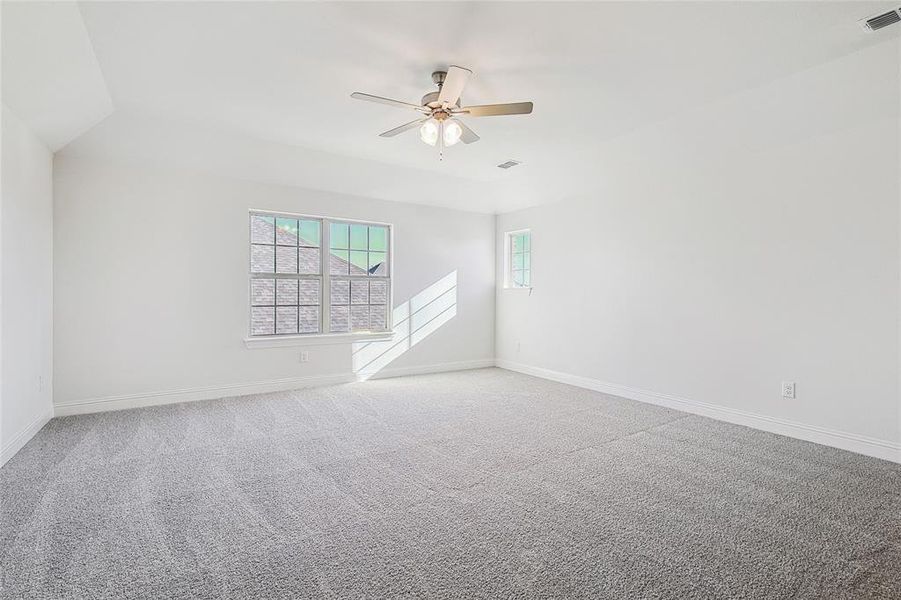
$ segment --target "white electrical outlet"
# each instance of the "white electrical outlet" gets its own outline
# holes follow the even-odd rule
[[[795,387],[795,382],[782,382],[782,397],[786,399],[794,399],[796,394]]]
[[[300,362],[304,363],[309,362],[309,352],[307,351],[302,351],[300,354]]]

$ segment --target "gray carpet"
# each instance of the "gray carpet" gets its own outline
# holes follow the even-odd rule
[[[499,370],[490,369],[55,419],[1,470],[2,598],[855,598],[901,598],[901,466],[803,442]]]

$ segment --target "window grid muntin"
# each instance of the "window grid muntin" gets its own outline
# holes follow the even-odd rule
[[[292,307],[315,306],[319,308],[319,331],[314,333],[327,335],[354,332],[390,332],[392,325],[391,302],[393,289],[391,277],[392,247],[392,228],[390,224],[373,222],[260,211],[250,211],[251,243],[251,253],[254,246],[272,246],[274,251],[272,270],[277,271],[278,267],[276,247],[288,247],[292,245],[278,243],[278,218],[298,223],[298,248],[319,248],[319,274],[263,272],[250,271],[250,300],[251,317],[249,327],[251,337],[288,335],[292,333],[277,333],[279,307]],[[330,266],[331,247],[330,236],[332,223],[346,225],[348,229],[347,251],[351,248],[350,227],[356,225],[366,226],[367,266],[369,265],[369,253],[384,254],[383,260],[385,273],[358,275],[334,275],[339,279],[373,281],[383,281],[386,287],[385,304],[356,304],[369,308],[369,329],[354,330],[352,325],[348,331],[334,332],[330,330],[330,310],[331,302],[330,285],[331,281]],[[319,305],[301,304],[298,297],[298,305],[278,305],[276,280],[273,296],[273,305],[253,304],[252,281],[260,279],[306,279],[319,281]],[[272,308],[274,312],[272,333],[253,333],[253,309]],[[271,218],[273,229],[273,243],[269,244],[254,241],[253,231],[254,217]],[[300,244],[300,221],[315,221],[319,223],[319,246]],[[371,330],[371,307],[384,307],[384,329]],[[384,229],[384,250],[370,250],[371,243],[370,234],[373,228]],[[292,335],[312,335],[312,332],[299,333],[300,317],[298,313],[298,332]],[[300,266],[298,257],[298,271]]]
[[[331,258],[332,252],[342,252],[348,254],[345,260],[348,266],[347,273],[331,273],[331,259],[329,258],[328,265],[329,275],[336,277],[361,277],[390,278],[390,226],[381,224],[333,219],[328,221],[329,237],[331,239],[331,231],[333,226],[344,226],[347,230],[347,244],[335,246],[329,239],[328,252]],[[373,250],[372,245],[372,238],[371,233],[374,228],[385,230],[385,250]],[[366,231],[365,249],[355,248],[353,242],[353,227],[364,227]],[[353,264],[353,254],[365,254],[366,260],[366,265],[363,269],[364,273],[356,274],[351,272],[354,267],[361,268]],[[378,264],[384,267],[385,273],[381,274],[372,273],[372,254],[381,255],[382,259]]]
[[[329,311],[336,307],[341,308],[348,307],[348,329],[340,331],[340,333],[355,333],[363,331],[385,332],[390,330],[390,316],[388,312],[391,294],[390,278],[378,276],[345,276],[331,276],[329,295]],[[331,283],[344,281],[348,283],[347,303],[334,303],[331,295]],[[353,329],[353,307],[363,307],[367,308],[369,327],[365,329]],[[367,290],[368,301],[364,303],[353,303],[353,281],[368,283]],[[371,289],[374,282],[384,283],[386,287],[385,303],[373,303]],[[383,307],[385,327],[378,329],[371,328],[371,316],[373,307]],[[331,321],[329,325],[331,331]]]

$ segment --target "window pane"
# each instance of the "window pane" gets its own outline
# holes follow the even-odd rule
[[[303,246],[319,247],[320,243],[320,221],[304,220],[299,220],[299,244]]]
[[[275,235],[274,218],[269,216],[251,215],[251,243],[273,244],[275,240]]]
[[[331,248],[347,249],[348,247],[349,236],[347,224],[331,223],[330,226],[330,244]]]
[[[349,272],[349,256],[347,250],[330,250],[329,263],[330,274],[335,275],[347,275]]]
[[[387,327],[387,305],[372,305],[370,308],[370,328],[375,331],[384,331]]]
[[[297,305],[298,301],[298,280],[294,279],[278,279],[276,287],[276,300],[278,305]]]
[[[370,275],[384,276],[388,274],[387,262],[387,254],[384,252],[369,252],[369,271]]]
[[[512,248],[512,252],[521,252],[524,250],[523,245],[522,234],[512,234],[511,237]]]
[[[269,279],[255,279],[251,281],[251,299],[252,305],[274,305],[275,280]]]
[[[363,280],[353,280],[351,283],[351,304],[369,304],[369,281]]]
[[[251,272],[256,273],[274,273],[274,246],[251,245]]]
[[[286,334],[297,333],[298,329],[298,308],[294,306],[292,307],[277,307],[276,312],[276,334]]]
[[[387,304],[388,292],[388,281],[370,281],[370,301],[374,304]]]
[[[298,267],[298,248],[289,246],[276,246],[276,272],[281,273],[296,274]]]
[[[320,280],[302,279],[304,280],[299,280],[299,303],[303,305],[317,305],[321,303],[320,292]]]
[[[351,327],[353,331],[362,330],[369,330],[369,306],[351,306]]]
[[[359,276],[368,274],[367,252],[363,251],[350,251],[350,274]]]
[[[330,332],[348,332],[350,327],[349,310],[349,306],[333,306],[330,310]]]
[[[368,238],[367,234],[368,226],[364,225],[354,224],[350,226],[350,248],[353,250],[367,250],[368,242]]]
[[[317,248],[306,248],[302,247],[297,251],[299,252],[298,265],[298,272],[301,274],[321,274],[320,250]]]
[[[318,333],[320,330],[320,310],[318,306],[301,306],[299,309],[299,333]]]
[[[265,308],[261,307],[252,307],[251,330],[252,335],[269,335],[274,334],[275,312],[275,307],[269,307]]]
[[[330,305],[347,305],[350,301],[349,280],[332,280],[330,283]]]
[[[509,275],[510,287],[530,287],[531,247],[531,231],[525,231],[523,232],[508,234],[510,239],[510,244],[508,252],[510,252],[509,265],[510,270]]]
[[[369,250],[382,251],[387,251],[387,228],[378,226],[369,226]]]
[[[298,223],[296,219],[278,218],[276,220],[276,243],[282,245],[292,245],[296,246],[298,242]]]

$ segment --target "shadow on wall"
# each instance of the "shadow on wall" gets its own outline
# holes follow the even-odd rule
[[[367,380],[446,323],[456,315],[457,287],[457,272],[453,271],[406,301],[393,309],[393,335],[390,340],[375,342],[363,342],[354,344],[352,359],[353,370],[359,380]]]

